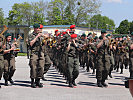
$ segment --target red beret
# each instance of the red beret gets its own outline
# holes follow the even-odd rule
[[[71,29],[75,28],[76,26],[75,25],[71,25],[70,28]]]
[[[40,23],[40,29],[44,28],[43,27],[42,23],[41,25]]]
[[[73,34],[72,33],[71,38],[76,38],[77,36],[77,34]]]
[[[65,32],[62,32],[63,36],[64,35],[68,32],[63,31]]]
[[[70,31],[70,29],[65,30],[68,31]]]
[[[55,30],[56,33],[58,30]]]
[[[58,36],[61,34],[59,33],[57,34],[55,35]]]

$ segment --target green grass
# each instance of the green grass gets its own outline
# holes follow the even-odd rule
[[[17,57],[18,56],[27,56],[27,53],[18,53]]]

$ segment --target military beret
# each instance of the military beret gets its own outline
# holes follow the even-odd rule
[[[60,30],[55,30],[55,32],[59,31]]]
[[[86,37],[86,34],[85,33],[80,36],[82,37]]]
[[[61,34],[59,33],[57,34],[55,35],[58,36]]]
[[[111,34],[107,34],[106,37],[111,36]]]
[[[97,39],[98,37],[99,36],[95,36],[94,39]]]
[[[71,38],[76,38],[77,36],[77,34],[73,34],[72,33]]]
[[[70,29],[74,29],[76,26],[75,25],[71,25],[70,28]]]
[[[130,34],[133,35],[133,32]]]
[[[91,31],[88,35],[92,35]]]
[[[40,24],[35,23],[33,26],[35,28],[40,28]]]
[[[68,32],[65,31],[61,33],[63,34],[64,35]]]
[[[44,28],[43,27],[42,23],[41,25],[40,23],[40,29]]]
[[[103,29],[102,28],[101,33],[107,33],[105,29]]]
[[[8,33],[4,36],[7,38],[8,36],[12,36],[10,35],[12,34]]]

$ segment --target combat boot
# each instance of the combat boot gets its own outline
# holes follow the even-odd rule
[[[108,77],[113,78],[110,70],[109,75],[110,76]]]
[[[68,86],[72,88],[73,88],[72,80],[70,78],[69,83],[69,85]]]
[[[15,82],[13,81],[10,77],[8,81],[12,84]]]
[[[36,87],[37,85],[40,89],[41,88],[44,86],[42,85],[44,84],[40,83],[40,79],[38,77],[35,82],[36,83]]]
[[[120,74],[123,74],[123,70],[122,68]]]
[[[77,83],[76,85],[75,80],[73,80],[72,84],[75,86],[77,86]]]
[[[101,83],[104,87],[108,87],[108,86],[105,82],[105,81],[104,79]]]
[[[43,75],[42,79],[43,81],[47,81],[47,80]]]
[[[5,86],[9,86],[8,81],[9,80],[5,80]]]
[[[36,88],[36,85],[33,78],[31,78],[31,86],[32,88]]]
[[[97,81],[97,86],[99,87],[103,87],[100,80]]]

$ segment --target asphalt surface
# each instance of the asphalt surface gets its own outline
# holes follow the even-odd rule
[[[54,67],[51,67],[47,74],[45,76],[48,81],[40,81],[43,83],[44,87],[42,88],[31,88],[30,85],[30,69],[28,65],[29,59],[28,61],[27,57],[17,57],[16,60],[16,71],[14,75],[13,80],[16,82],[11,86],[4,86],[4,81],[3,77],[2,80],[0,82],[2,86],[2,87],[0,90],[0,100],[133,100],[133,99],[128,89],[124,87],[124,79],[129,76],[129,69],[124,70],[124,74],[120,74],[120,72],[113,71],[112,76],[113,74],[113,78],[108,78],[107,82],[109,86],[107,87],[109,88],[100,88],[96,86],[96,82],[95,73],[94,75],[90,72],[86,72],[86,70],[82,68],[80,68],[80,72],[79,76],[76,81],[76,82],[78,86],[73,88],[69,88],[67,84],[64,82],[66,82],[62,76],[56,71]]]

